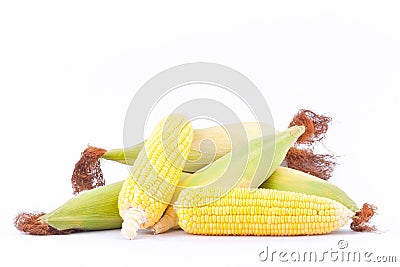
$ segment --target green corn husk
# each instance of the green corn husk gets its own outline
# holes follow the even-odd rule
[[[233,181],[218,181],[225,173],[228,168],[231,168],[229,173],[233,173],[237,177],[226,177],[229,179],[234,179],[238,182],[240,187],[249,187],[256,188],[270,176],[283,161],[289,149],[304,132],[305,126],[293,126],[284,131],[276,133],[274,137],[266,136],[254,139],[249,142],[248,146],[243,146],[239,148],[234,153],[230,152],[214,162],[204,170],[200,170],[181,181],[180,185],[186,187],[192,187],[203,186],[208,184],[219,183],[218,187],[227,187],[227,184],[220,184],[225,182],[229,183]],[[271,159],[267,158],[269,166],[259,166],[263,168],[269,168],[268,173],[262,172],[255,172],[263,157],[268,156],[270,151],[274,152]],[[238,162],[242,163],[247,162],[246,166],[241,166]]]
[[[98,230],[115,229],[121,227],[122,221],[118,211],[118,195],[123,183],[122,181],[84,192],[73,198],[55,210],[40,217],[39,220],[44,223],[49,225],[58,230],[63,230],[72,229],[89,231],[90,230]]]
[[[300,171],[284,167],[278,167],[274,173],[262,184],[261,184],[260,188],[276,189],[279,190],[296,192],[319,196],[328,198],[337,201],[345,206],[354,212],[360,210],[352,199],[341,189],[337,186],[331,183],[316,177]]]
[[[221,126],[217,126],[199,129],[194,129],[194,136],[189,155],[184,168],[184,172],[193,173],[210,164],[228,153],[232,150],[240,147],[249,141],[260,137],[264,133],[272,134],[276,131],[269,125],[256,122],[244,122],[246,123],[234,124],[228,124]],[[104,159],[118,162],[124,164],[133,165],[140,151],[144,144],[144,141],[134,146],[126,148],[121,148],[108,150],[102,157]],[[211,142],[202,143],[202,141],[207,139]],[[232,145],[232,140],[236,142]]]

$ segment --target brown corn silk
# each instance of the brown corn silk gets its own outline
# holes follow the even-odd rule
[[[362,232],[373,232],[377,230],[376,226],[374,225],[370,226],[370,222],[372,218],[376,213],[377,207],[374,205],[369,204],[364,202],[363,206],[360,211],[357,211],[353,217],[353,220],[351,224],[350,223],[350,227],[353,231]]]
[[[306,129],[302,136],[298,137],[298,144],[306,144],[313,145],[317,142],[321,141],[326,137],[326,133],[332,120],[332,118],[323,115],[319,115],[314,112],[310,110],[305,109],[301,109],[294,116],[292,120],[289,125],[289,127],[298,125],[305,125]]]
[[[62,235],[76,232],[78,231],[73,229],[65,230],[59,230],[41,221],[40,217],[46,214],[44,213],[28,213],[24,212],[19,214],[18,214],[14,220],[14,225],[19,231],[33,235]]]
[[[334,155],[328,154],[314,154],[313,150],[309,148],[303,148],[291,147],[289,150],[285,159],[288,167],[294,169],[296,169],[320,178],[326,180],[328,180],[332,175],[332,173],[336,164],[336,159]]]
[[[71,180],[74,195],[80,194],[80,192],[96,188],[105,185],[105,181],[103,175],[100,165],[100,158],[106,151],[105,149],[89,146],[81,154],[81,158],[75,165]],[[61,235],[70,234],[79,231],[74,229],[63,230],[59,230],[40,220],[41,215],[42,216],[46,214],[41,212],[35,213],[31,213],[23,212],[18,214],[14,220],[15,227],[22,232],[34,235]]]
[[[71,180],[74,195],[77,195],[78,193],[105,185],[105,181],[103,175],[100,164],[100,159],[106,151],[105,149],[99,148],[92,146],[88,146],[81,154],[81,158],[75,165]]]
[[[293,118],[289,125],[289,127],[297,125],[298,126],[303,125],[306,129],[303,135],[299,137],[293,148],[290,148],[286,156],[285,160],[288,167],[294,169],[313,175],[322,179],[327,180],[332,176],[332,173],[336,165],[336,157],[331,154],[314,154],[314,148],[316,144],[321,142],[326,137],[326,133],[329,127],[329,123],[331,122],[331,118],[323,115],[319,115],[312,111],[304,109],[301,109]]]

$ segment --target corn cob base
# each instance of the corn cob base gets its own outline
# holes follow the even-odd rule
[[[346,224],[353,215],[353,212],[338,202],[326,198],[291,192],[266,189],[259,189],[251,194],[248,189],[238,188],[219,199],[222,191],[215,189],[192,191],[184,191],[181,196],[180,201],[185,207],[177,207],[176,209],[179,219],[179,224],[182,229],[191,234],[210,235],[241,235],[264,236],[284,236],[307,235],[325,234],[338,229]],[[196,203],[201,203],[205,198],[209,200],[207,205],[196,207]]]

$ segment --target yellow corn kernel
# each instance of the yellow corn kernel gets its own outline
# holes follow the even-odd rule
[[[179,226],[188,233],[206,235],[253,235],[257,236],[270,235],[309,235],[329,233],[343,226],[353,214],[353,212],[340,203],[330,199],[306,194],[268,189],[257,189],[254,193],[244,188],[236,188],[221,198],[221,196],[225,191],[220,189],[206,188],[208,189],[189,190],[185,190],[181,192],[179,203],[187,203],[191,205],[187,207],[175,207],[179,220]],[[207,222],[213,225],[212,229],[206,227],[204,223],[198,224],[196,229],[192,228],[188,222],[194,221],[193,216],[186,217],[190,213],[197,213],[204,217],[207,215],[208,220]],[[201,205],[195,205],[200,203],[204,203],[204,197],[210,198],[211,202]],[[224,209],[224,213],[214,213],[220,209]],[[290,203],[290,207],[287,207],[286,203]],[[259,199],[262,201],[254,201]],[[250,207],[248,203],[252,203]]]
[[[146,142],[133,166],[130,174],[125,181],[119,194],[118,205],[120,215],[124,221],[122,225],[122,234],[129,239],[133,239],[136,235],[138,229],[153,226],[160,218],[171,200],[180,177],[187,157],[189,153],[193,135],[193,130],[191,125],[183,115],[172,114],[161,121]]]

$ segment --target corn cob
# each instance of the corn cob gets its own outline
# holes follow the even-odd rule
[[[67,234],[79,231],[101,230],[121,228],[122,219],[119,215],[118,208],[118,195],[122,187],[123,181],[122,181],[87,191],[82,193],[68,201],[53,211],[47,214],[41,213],[22,213],[17,216],[15,220],[15,225],[20,231],[35,235],[44,235]]]
[[[273,189],[302,193],[324,197],[334,200],[342,204],[355,213],[359,209],[356,204],[345,192],[335,185],[331,183],[306,173],[296,170],[290,168],[282,167],[278,167],[275,171],[264,183],[260,185],[260,188]]]
[[[272,134],[275,132],[271,125],[263,124],[256,122],[246,122],[239,124],[229,124],[222,126],[217,126],[193,130],[193,139],[188,157],[183,170],[186,172],[195,172],[204,167],[228,153],[233,149],[247,143],[249,141],[262,136],[262,133]],[[103,159],[110,160],[129,165],[133,165],[144,144],[144,141],[134,146],[126,148],[112,149],[105,152],[102,156]],[[206,144],[202,143],[206,139],[210,141]],[[233,144],[232,140],[238,141]],[[247,135],[242,135],[243,131]]]
[[[239,147],[236,152],[236,156],[232,156],[232,152],[213,162],[207,169],[199,171],[181,180],[174,194],[172,202],[176,201],[182,189],[192,187],[206,186],[232,188],[233,186],[240,187],[251,187],[256,188],[271,175],[274,171],[283,161],[288,150],[304,132],[304,126],[293,126],[285,131],[277,133],[274,137],[268,136],[251,140],[248,146]],[[152,229],[155,234],[162,233],[177,226],[177,216],[174,210],[171,208],[164,213],[165,219],[163,217],[154,225]],[[257,170],[261,166],[258,164],[264,164],[261,168],[265,169],[269,168],[268,172]],[[268,158],[270,151],[276,152]],[[229,177],[228,173],[236,176]],[[243,167],[243,162],[248,163]],[[226,170],[230,168],[229,172]]]
[[[267,189],[258,189],[251,194],[247,188],[236,188],[223,197],[225,190],[208,188],[204,190],[200,189],[196,191],[190,190],[184,190],[179,198],[184,207],[176,207],[180,227],[188,233],[204,235],[252,235],[261,236],[270,235],[274,236],[311,235],[329,233],[345,225],[354,213],[343,205],[331,199],[299,193]],[[206,205],[197,205],[207,201]]]
[[[184,116],[173,114],[162,120],[146,142],[133,166],[130,174],[124,183],[119,195],[118,206],[120,215],[123,219],[122,230],[122,234],[128,239],[134,238],[139,227],[146,228],[151,226],[158,221],[167,207],[173,195],[176,186],[181,175],[184,164],[189,152],[193,136],[193,130],[191,125]]]

